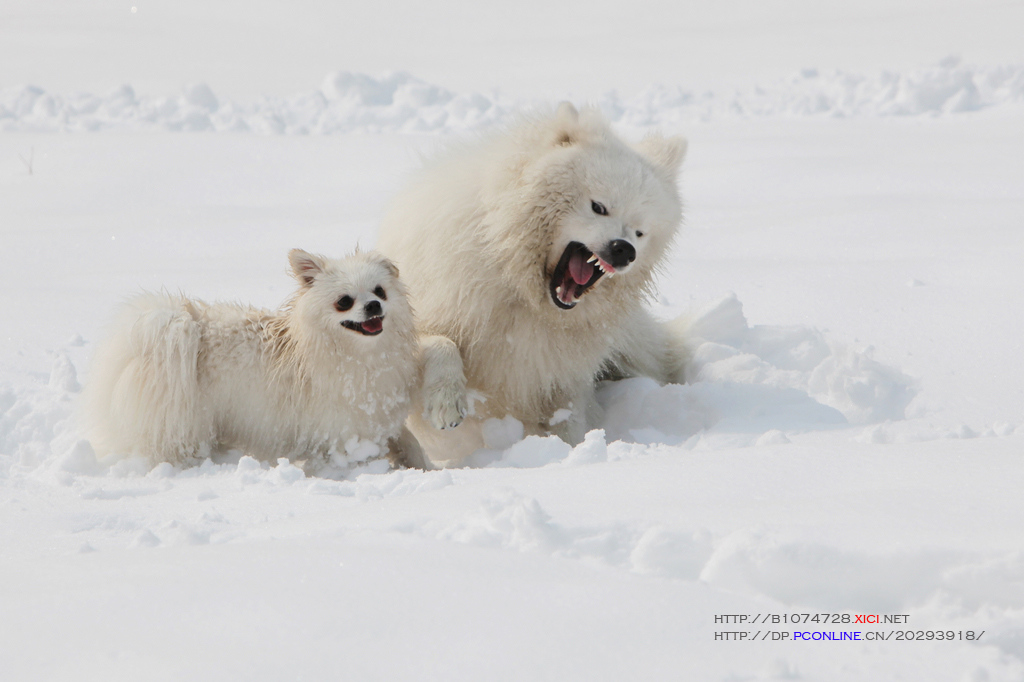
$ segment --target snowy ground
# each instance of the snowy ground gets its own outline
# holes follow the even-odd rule
[[[1011,30],[1019,5],[974,5],[789,3],[793,15],[768,21],[743,2],[696,13],[645,41],[638,16],[608,5],[637,52],[600,84],[568,58],[597,20],[588,17],[565,47],[539,27],[529,40],[513,35],[525,15],[480,9],[464,21],[508,23],[480,73],[460,67],[455,48],[417,63],[405,38],[413,25],[446,28],[444,12],[417,14],[387,37],[394,54],[366,39],[319,53],[294,36],[310,17],[274,29],[299,51],[260,74],[259,59],[217,60],[217,50],[255,51],[260,32],[227,28],[230,2],[193,28],[191,3],[178,3],[175,18],[149,25],[146,42],[96,6],[49,19],[28,2],[0,8],[0,53],[24,60],[0,59],[0,560],[0,669],[5,680],[276,679],[416,680],[1024,680],[1024,367],[1020,362],[1024,298],[1024,56]],[[76,431],[71,413],[104,323],[117,301],[139,288],[181,289],[197,296],[276,306],[291,291],[284,254],[293,246],[335,255],[373,242],[381,208],[422,153],[448,135],[485,126],[525,103],[582,93],[604,108],[628,137],[655,125],[691,139],[682,180],[687,222],[652,305],[659,316],[691,315],[696,360],[689,385],[661,387],[640,379],[603,388],[607,422],[575,450],[553,439],[527,439],[478,458],[476,468],[309,479],[287,463],[272,467],[244,458],[182,471],[129,459],[99,463]],[[716,641],[716,633],[889,632],[957,632],[950,641]],[[900,625],[715,623],[715,615],[905,614]],[[675,44],[674,26],[720,57],[699,82],[663,59]],[[529,46],[564,62],[566,83],[523,62],[499,59]],[[182,35],[195,40],[179,62],[159,51]],[[790,41],[760,61],[754,46],[773,37]],[[122,69],[112,57],[133,44],[140,60]],[[266,7],[242,23],[272,25],[278,16]],[[64,70],[59,54],[77,43],[81,61]],[[414,75],[364,76],[358,70],[405,69]],[[170,10],[138,2],[137,20]]]

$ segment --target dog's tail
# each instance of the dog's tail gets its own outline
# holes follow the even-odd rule
[[[85,398],[85,408],[89,424],[89,435],[98,454],[143,454],[155,461],[183,463],[200,455],[200,443],[209,442],[212,425],[205,416],[198,383],[198,365],[202,339],[202,329],[196,304],[184,297],[161,293],[144,293],[128,301],[117,316],[112,335],[97,353]]]

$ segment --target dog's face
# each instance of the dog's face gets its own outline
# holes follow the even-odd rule
[[[609,278],[630,278],[632,273],[641,272],[640,277],[649,277],[652,268],[661,260],[678,228],[681,212],[674,176],[685,150],[685,142],[680,139],[649,138],[633,149],[610,135],[589,141],[581,134],[582,139],[565,144],[545,172],[549,179],[547,184],[557,192],[561,211],[545,265],[548,294],[557,309],[566,310],[574,309],[586,293],[599,290]]]
[[[398,305],[396,312],[404,315],[407,310],[404,291],[397,280],[397,269],[390,261],[375,253],[362,253],[340,260],[330,260],[296,249],[288,253],[293,273],[302,286],[294,307],[303,321],[329,334],[342,334],[353,339],[371,339],[385,333],[392,306]]]

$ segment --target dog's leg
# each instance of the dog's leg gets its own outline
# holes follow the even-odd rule
[[[643,376],[654,379],[660,383],[684,383],[689,354],[685,341],[686,320],[682,318],[668,322],[659,322],[645,309],[638,309],[631,317],[628,323],[621,326],[618,334],[614,340],[612,350],[598,378],[602,380],[615,380],[632,377]]]
[[[437,468],[425,454],[420,444],[408,428],[403,426],[401,433],[398,437],[388,442],[389,450],[387,455],[392,465],[418,469],[429,470]]]
[[[427,336],[421,338],[422,405],[424,417],[437,429],[453,428],[461,424],[467,413],[466,382],[462,360],[457,347],[450,339],[440,336]]]
[[[595,424],[599,424],[603,415],[599,404],[596,399],[594,382],[588,381],[579,385],[573,394],[572,400],[567,407],[570,413],[567,417],[553,421],[550,425],[550,432],[571,445],[575,446],[583,441],[586,434]]]

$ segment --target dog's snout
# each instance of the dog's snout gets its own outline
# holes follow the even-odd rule
[[[370,317],[376,316],[380,316],[382,312],[382,307],[380,301],[377,300],[373,300],[365,304],[364,309],[365,314]]]
[[[622,239],[617,239],[610,242],[607,247],[605,260],[615,268],[624,268],[635,260],[636,256],[636,250],[630,242]]]

